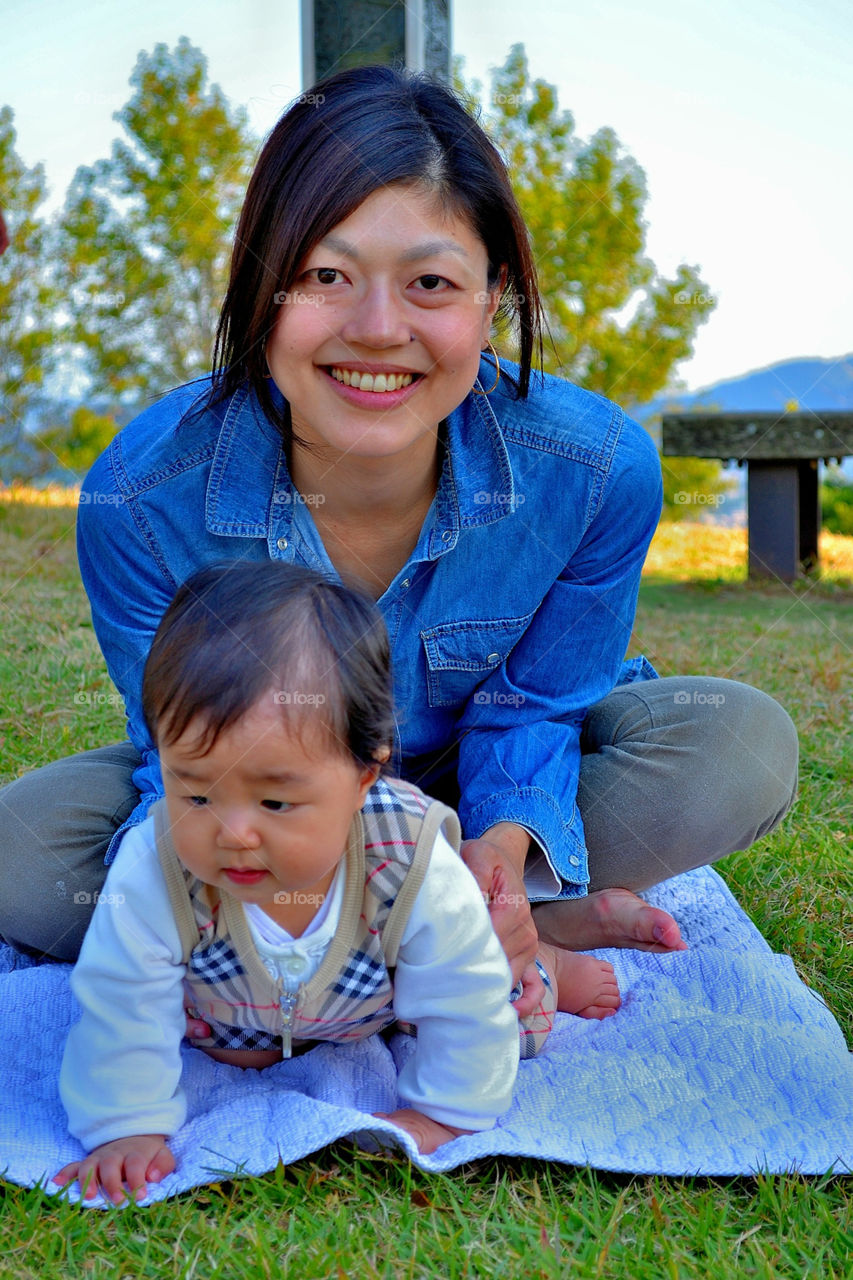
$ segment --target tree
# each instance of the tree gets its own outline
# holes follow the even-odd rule
[[[823,527],[830,532],[853,537],[853,485],[849,484],[840,468],[833,467],[827,470],[820,488],[821,513]]]
[[[218,86],[207,84],[207,64],[202,52],[182,36],[174,51],[159,43],[150,54],[141,51],[130,79],[133,95],[115,117],[123,125],[126,137],[114,142],[110,158],[76,170],[61,219],[62,255],[66,265],[71,339],[85,355],[93,390],[114,397],[140,392],[161,393],[208,370],[217,316],[226,285],[230,235],[242,201],[255,145],[248,132],[245,111],[231,108]]]
[[[635,160],[623,150],[613,130],[603,127],[586,143],[576,137],[571,113],[559,109],[555,88],[542,80],[530,80],[524,46],[515,44],[503,67],[494,72],[484,125],[508,162],[516,194],[530,232],[551,339],[546,342],[544,366],[588,388],[629,404],[642,404],[665,386],[675,365],[691,355],[695,332],[716,304],[695,268],[682,264],[672,279],[662,278],[645,254],[645,175]]]
[[[57,294],[51,283],[49,231],[36,214],[47,193],[43,166],[27,167],[16,151],[16,135],[11,107],[0,108],[0,204],[8,229],[9,247],[0,258],[0,476],[5,481],[32,468],[36,452],[27,434],[28,420],[40,402],[44,381],[55,362],[56,325],[54,316]]]
[[[82,477],[98,457],[108,446],[118,430],[118,424],[115,418],[107,414],[100,414],[85,405],[80,405],[72,412],[69,425],[50,428],[38,434],[37,443],[42,449],[47,451],[53,464]]]

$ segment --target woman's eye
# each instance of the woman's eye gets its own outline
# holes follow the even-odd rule
[[[438,275],[434,274],[426,274],[417,278],[415,282],[423,291],[432,292],[440,292],[450,287],[450,282]]]
[[[283,812],[292,806],[288,802],[277,800],[268,799],[261,802],[262,806],[268,810],[274,812]]]
[[[343,278],[341,273],[337,269],[329,268],[319,268],[310,273],[315,275],[318,283],[324,285],[331,285],[339,282],[337,277]]]

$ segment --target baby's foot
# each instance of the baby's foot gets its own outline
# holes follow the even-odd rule
[[[540,942],[539,958],[548,971],[557,993],[557,1010],[586,1018],[602,1019],[613,1015],[622,1003],[613,966],[609,962]]]

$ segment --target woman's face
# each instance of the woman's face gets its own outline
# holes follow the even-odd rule
[[[487,287],[488,260],[484,244],[463,218],[443,213],[434,196],[410,185],[380,188],[315,246],[304,261],[289,292],[280,294],[280,313],[267,346],[267,362],[274,381],[290,404],[294,431],[303,440],[351,458],[392,457],[413,449],[433,450],[438,424],[461,403],[473,385],[500,293]]]

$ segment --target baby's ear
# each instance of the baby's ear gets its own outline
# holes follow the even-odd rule
[[[359,807],[363,804],[366,798],[367,793],[376,781],[380,773],[382,763],[378,762],[367,765],[363,765],[361,769],[359,789]]]

